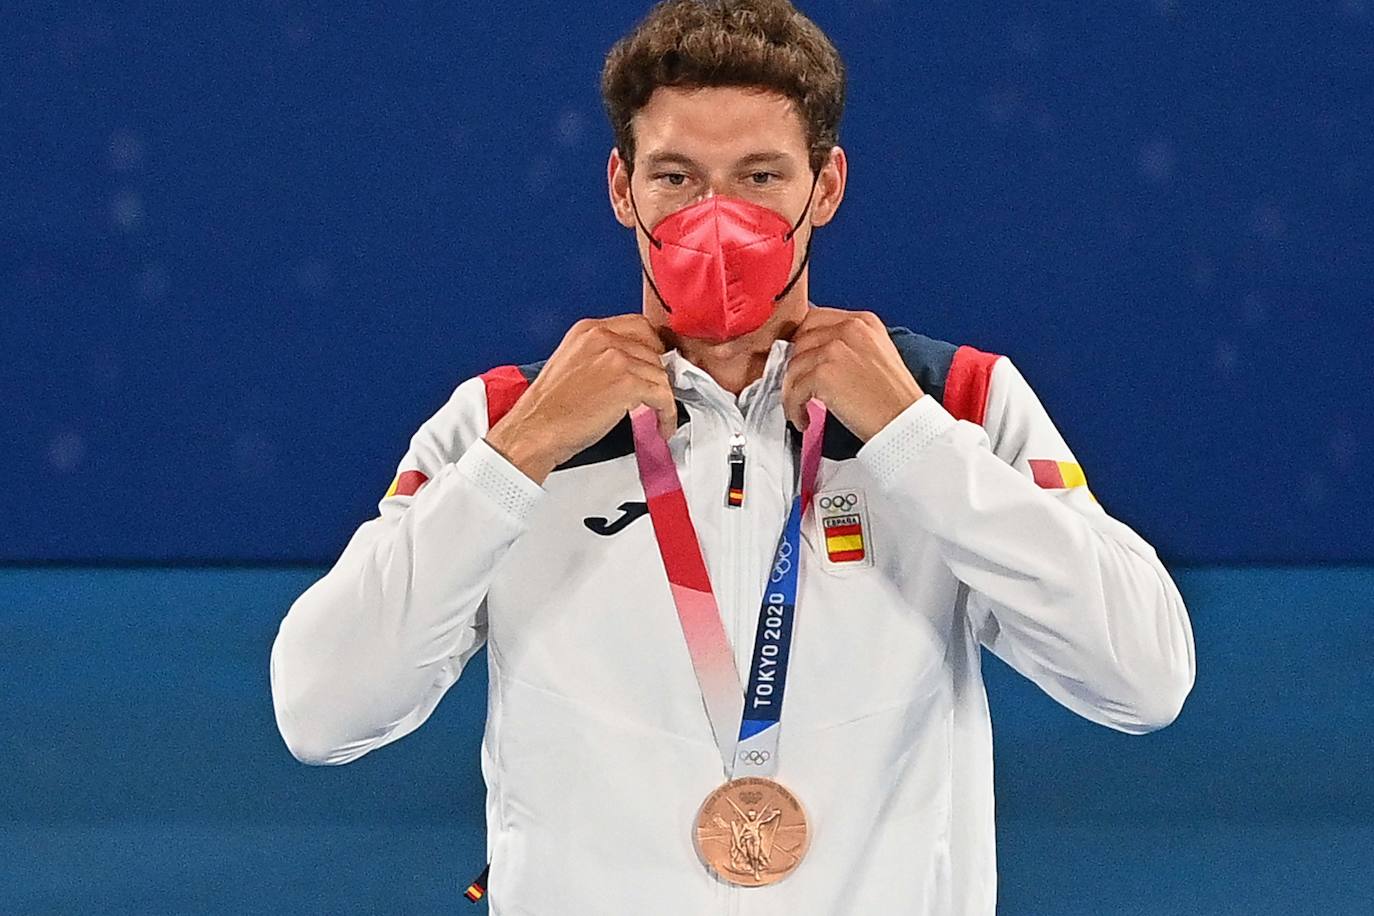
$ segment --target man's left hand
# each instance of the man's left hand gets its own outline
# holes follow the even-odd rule
[[[812,397],[821,400],[840,422],[865,443],[924,394],[903,361],[880,318],[871,313],[812,306],[792,338],[793,347],[783,386],[783,405],[787,419],[799,429],[806,429],[806,405]]]

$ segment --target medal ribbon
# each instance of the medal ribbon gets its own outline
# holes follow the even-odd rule
[[[728,775],[742,771],[766,777],[776,771],[778,739],[799,577],[802,519],[814,493],[820,465],[826,409],[814,398],[807,406],[809,422],[803,437],[800,483],[775,553],[758,621],[748,691],[743,690],[677,470],[666,441],[658,431],[656,414],[642,406],[631,413],[638,466],[651,518],[681,626],[712,729]]]

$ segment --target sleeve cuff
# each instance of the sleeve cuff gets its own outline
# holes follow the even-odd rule
[[[895,418],[859,450],[857,457],[881,486],[886,487],[921,452],[956,425],[958,421],[948,413],[935,397],[927,394],[919,399]]]
[[[456,462],[457,470],[514,520],[524,526],[545,491],[491,446],[483,439],[478,439]]]

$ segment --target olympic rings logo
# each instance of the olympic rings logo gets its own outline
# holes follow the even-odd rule
[[[752,749],[741,754],[740,759],[745,763],[755,766],[760,766],[768,762],[771,758],[771,753],[765,750]]]
[[[819,507],[823,510],[837,510],[842,511],[852,509],[857,505],[858,499],[857,494],[850,493],[834,496],[822,496],[818,501]]]
[[[772,571],[771,580],[774,584],[780,582],[792,569],[791,557],[793,553],[793,545],[785,538],[780,544],[775,565]]]

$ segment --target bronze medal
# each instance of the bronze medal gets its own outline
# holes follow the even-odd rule
[[[772,780],[760,777],[747,777],[730,781],[716,789],[704,802],[697,816],[694,840],[698,855],[711,872],[728,883],[749,887],[765,886],[781,880],[793,871],[805,854],[809,843],[809,830],[806,815],[799,801],[785,788]]]

